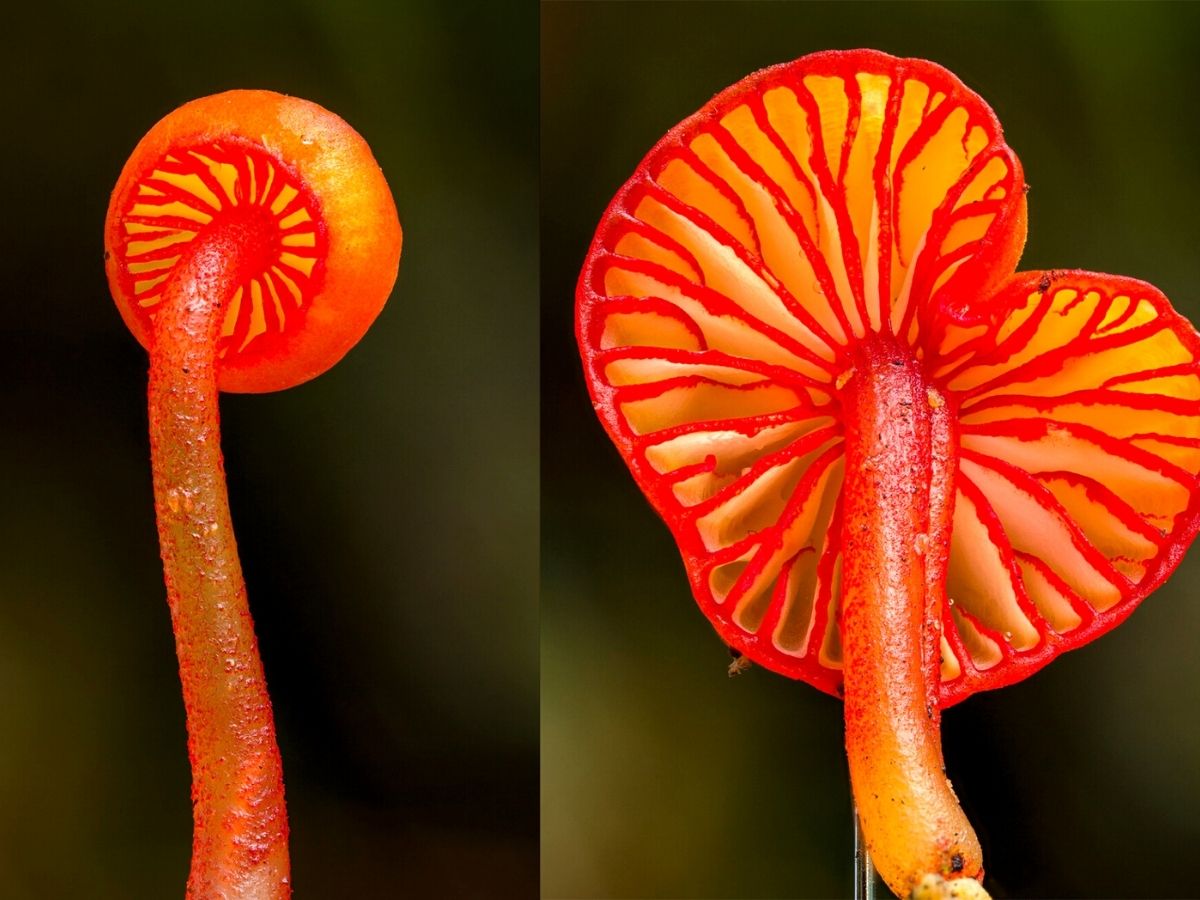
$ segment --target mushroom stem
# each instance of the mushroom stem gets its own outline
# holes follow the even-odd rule
[[[982,877],[980,845],[945,776],[940,741],[940,709],[938,701],[940,622],[954,493],[951,414],[940,397],[932,392],[912,351],[894,339],[882,336],[864,341],[855,358],[855,371],[843,390],[846,436],[846,471],[844,491],[842,636],[847,750],[853,791],[870,855],[881,877],[897,895],[907,896],[926,873],[950,877]]]
[[[238,250],[247,236],[233,228],[202,237],[166,288],[153,337],[149,386],[149,420],[157,524],[186,710],[194,818],[193,856],[187,889],[188,898],[245,897],[267,900],[291,896],[281,757],[276,744],[273,718],[233,533],[221,454],[215,363],[215,341],[223,305],[231,294],[243,254]]]

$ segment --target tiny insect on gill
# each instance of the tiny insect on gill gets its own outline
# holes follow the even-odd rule
[[[1024,174],[991,109],[952,74],[934,63],[858,49],[819,53],[752,74],[667,133],[618,192],[601,220],[578,281],[576,331],[593,406],[634,477],[677,540],[696,601],[727,644],[758,664],[844,698],[849,773],[867,844],[883,878],[898,895],[909,895],[927,876],[982,879],[982,849],[942,769],[940,711],[976,691],[1008,685],[1119,624],[1177,565],[1200,521],[1200,338],[1156,288],[1135,279],[1078,271],[1014,272],[1025,242],[1027,210]]]
[[[316,104],[267,91],[232,91],[191,101],[159,121],[139,142],[114,188],[105,225],[105,261],[110,288],[123,319],[150,354],[149,421],[156,518],[187,719],[194,825],[188,897],[287,898],[291,890],[282,768],[271,709],[230,518],[220,441],[218,391],[265,392],[299,384],[330,368],[362,336],[384,306],[397,274],[402,238],[392,195],[365,141],[341,119]]]

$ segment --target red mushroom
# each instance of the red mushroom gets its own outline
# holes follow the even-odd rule
[[[657,143],[605,211],[578,282],[577,333],[594,406],[633,475],[678,542],[697,602],[725,642],[754,662],[845,698],[846,741],[853,790],[869,851],[888,886],[907,896],[926,875],[982,879],[981,849],[943,771],[939,711],[976,691],[1010,684],[1119,624],[1176,566],[1200,523],[1200,363],[1200,338],[1155,287],[1132,279],[1077,271],[1013,274],[1027,231],[1023,172],[989,107],[945,69],[928,62],[861,50],[819,53],[756,73],[720,94]]]
[[[261,392],[289,387],[314,377],[336,363],[369,327],[388,297],[397,273],[402,235],[390,191],[365,141],[340,118],[311,102],[264,91],[232,91],[190,102],[158,122],[136,146],[113,192],[105,227],[106,266],[111,291],[125,322],[150,352],[149,423],[157,522],[185,704],[193,779],[194,835],[188,897],[284,898],[291,894],[282,770],[270,704],[233,534],[220,449],[218,390]]]

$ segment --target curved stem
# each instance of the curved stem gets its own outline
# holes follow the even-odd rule
[[[940,617],[953,504],[953,436],[949,413],[938,396],[930,394],[919,364],[908,349],[884,338],[864,344],[843,397],[846,421],[846,456],[842,630],[847,750],[853,791],[870,854],[882,878],[895,893],[906,897],[923,876],[932,872],[947,877],[982,876],[979,843],[945,776],[940,744],[940,710],[936,692],[939,674]]]
[[[281,758],[232,528],[221,452],[214,351],[222,306],[236,281],[239,237],[237,232],[203,238],[170,281],[157,314],[149,382],[149,419],[157,522],[187,718],[189,756],[193,775],[194,839],[188,898],[283,898],[291,896]]]

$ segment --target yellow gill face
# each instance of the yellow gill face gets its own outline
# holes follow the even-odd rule
[[[1193,418],[1183,407],[1199,397],[1194,334],[1149,285],[1082,273],[1059,274],[1051,290],[1042,276],[1020,276],[996,297],[1023,244],[1025,204],[1021,170],[987,106],[941,69],[871,53],[873,71],[849,71],[832,53],[820,65],[776,67],[735,86],[666,137],[622,190],[598,232],[580,283],[579,334],[596,405],[636,477],[678,538],[699,604],[726,640],[758,662],[833,691],[839,682],[841,428],[838,396],[853,374],[849,348],[869,333],[891,334],[910,345],[928,373],[931,405],[952,404],[962,445],[942,645],[943,698],[949,703],[976,689],[1022,678],[1058,653],[1113,627],[1160,578],[1170,545],[1195,529],[1190,497],[1199,462]],[[1094,438],[1093,432],[1117,435],[1121,445]]]
[[[780,331],[775,357],[819,378],[819,360],[829,361],[868,331],[889,331],[916,343],[921,326],[915,305],[936,303],[940,292],[962,266],[972,261],[1024,200],[1013,195],[1023,189],[1014,159],[998,138],[998,128],[969,103],[917,78],[861,73],[851,78],[811,75],[753,93],[697,128],[673,157],[649,173],[647,188],[629,206],[639,230],[630,229],[613,247],[616,254],[654,263],[680,278],[735,299],[751,323]],[[661,293],[660,282],[616,266],[604,288],[609,296]],[[708,321],[703,329],[711,348],[732,337]],[[788,345],[788,338],[805,348],[803,353]]]
[[[958,394],[962,452],[955,546],[962,544],[967,528],[995,530],[1009,558],[958,566],[958,582],[950,585],[981,670],[999,662],[1008,644],[1018,652],[1035,648],[1042,630],[1066,639],[1112,617],[1162,579],[1161,561],[1192,525],[1196,473],[1200,471],[1200,382],[1195,335],[1150,286],[1108,277],[1067,273],[1032,290],[1011,290],[1012,313],[997,340],[963,353],[953,332],[948,333],[939,373]],[[965,533],[958,534],[960,511]]]
[[[189,244],[209,228],[240,226],[246,232],[242,249],[247,258],[242,279],[226,302],[216,350],[219,359],[270,350],[290,330],[295,329],[318,289],[326,240],[319,205],[291,171],[265,148],[239,139],[175,147],[141,177],[120,220],[124,235],[120,246],[121,282],[137,313],[149,323],[162,299],[164,287]]]

